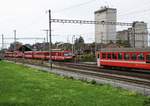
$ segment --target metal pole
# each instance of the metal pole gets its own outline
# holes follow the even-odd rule
[[[48,31],[50,30],[45,30],[46,32],[46,44],[49,44],[48,43]],[[45,46],[45,52],[46,50],[46,45]],[[48,45],[48,47],[49,47],[49,46]]]
[[[14,50],[15,56],[16,58],[16,52],[15,54],[16,48],[16,30],[14,30]],[[16,63],[16,59],[15,57],[15,61]]]
[[[2,33],[2,46],[0,55],[0,59],[3,59],[4,57],[4,49],[3,51],[4,47],[4,38]]]
[[[14,41],[15,45],[14,46],[14,51],[16,48],[16,30],[14,30]]]
[[[46,32],[46,41],[48,44],[48,31],[50,30],[46,29],[42,30]]]
[[[51,10],[49,10],[49,51],[50,63],[50,69],[52,69],[52,45],[51,32]]]
[[[74,55],[74,39],[75,35],[73,35],[72,38],[72,52]]]
[[[24,66],[25,60],[24,55],[25,49],[24,45],[23,47],[22,45],[22,52],[23,64]]]
[[[48,30],[46,30],[46,40],[48,44]]]
[[[2,51],[4,48],[4,37],[2,33]]]
[[[44,48],[43,46],[43,51],[46,51],[46,46],[45,37],[44,40],[44,46],[43,44]]]
[[[134,33],[133,32],[134,35],[134,49],[135,47],[135,28],[133,29]]]

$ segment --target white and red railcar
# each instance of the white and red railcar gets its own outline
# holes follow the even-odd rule
[[[7,57],[11,57],[12,59],[12,57],[17,58],[19,58],[23,56],[23,53],[19,51],[14,51],[16,52],[5,52],[5,55],[3,56]]]
[[[128,48],[124,49],[103,49],[99,51],[96,52],[97,60],[97,64],[100,68],[100,66],[111,67],[121,67],[128,68],[139,69],[143,69],[150,70],[150,49],[135,49]]]
[[[51,53],[46,51],[27,51],[23,53],[18,51],[19,52],[14,51],[16,52],[7,52],[5,53],[5,57],[14,58],[19,58],[23,57],[27,59],[37,59],[50,60],[48,59],[52,58],[52,60],[57,61],[64,61],[68,60],[66,61],[71,60],[74,58],[74,54],[73,56],[72,51],[68,51],[64,50],[66,51],[52,51]]]

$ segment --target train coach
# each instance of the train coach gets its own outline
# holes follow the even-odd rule
[[[34,52],[30,51],[29,52],[25,52],[25,54],[24,52],[25,58],[35,59],[39,59],[48,60],[52,58],[53,61],[68,61],[73,59],[74,58],[74,54],[73,56],[72,51],[52,51],[51,53],[46,51],[32,51]]]
[[[66,50],[64,51],[52,51],[51,53],[47,51],[27,51],[23,53],[23,52],[16,51],[14,52],[7,52],[5,53],[5,57],[12,58],[22,58],[24,57],[26,59],[35,59],[50,60],[52,58],[53,61],[69,61],[73,59],[74,58],[74,54],[73,56],[72,51],[68,51]]]
[[[96,52],[97,62],[98,67],[111,67],[124,68],[139,69],[143,69],[150,70],[150,47],[148,50],[147,48],[143,49],[123,48],[125,49],[121,48],[117,48],[119,49],[101,49],[101,50]]]
[[[4,57],[6,57],[13,58],[11,57],[19,58],[23,56],[23,53],[19,51],[14,51],[16,52],[5,52]]]

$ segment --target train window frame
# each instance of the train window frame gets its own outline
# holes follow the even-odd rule
[[[122,53],[118,53],[118,60],[122,60],[123,58],[123,54]]]
[[[124,53],[124,60],[130,60],[130,54],[128,53]]]
[[[150,55],[150,54],[147,54],[146,56],[146,61],[150,61]],[[148,55],[149,57],[147,58]]]
[[[137,54],[136,53],[132,53],[131,56],[131,60],[136,61],[137,59]]]
[[[137,57],[138,60],[141,61],[145,60],[144,54],[143,53],[139,53]],[[143,57],[140,57],[141,56]]]
[[[74,55],[70,52],[64,52],[64,56],[72,56]]]
[[[117,58],[117,57],[116,53],[112,53],[112,59],[116,60]]]
[[[107,53],[107,59],[111,59],[111,53]]]
[[[106,53],[102,53],[102,59],[106,59]]]

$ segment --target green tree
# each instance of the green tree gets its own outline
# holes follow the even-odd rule
[[[122,44],[122,40],[118,40],[117,39],[116,44],[121,45]]]
[[[125,39],[122,43],[122,46],[126,47],[130,47],[130,45],[128,41],[126,40]]]
[[[22,43],[20,42],[14,42],[10,44],[9,51],[11,51],[18,50],[22,45]]]
[[[84,40],[82,36],[78,37],[80,38],[76,38],[75,43],[75,50],[78,50],[76,52],[80,53],[83,52],[84,46]]]
[[[126,47],[130,47],[129,41],[127,40],[117,40],[116,44],[118,44],[120,46]]]

